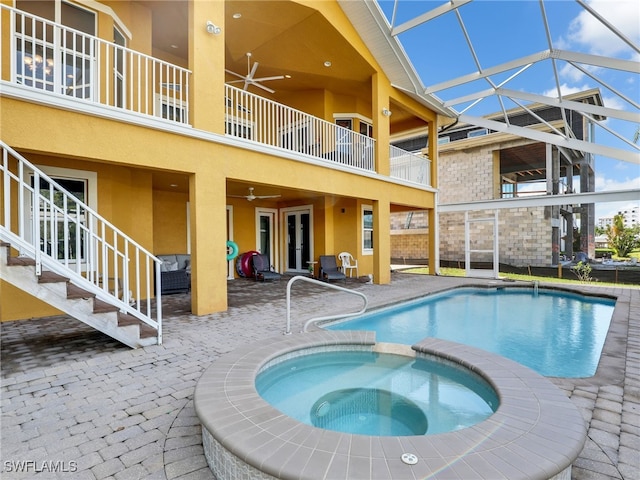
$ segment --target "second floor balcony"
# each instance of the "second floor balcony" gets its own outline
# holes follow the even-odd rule
[[[37,93],[39,101],[58,100],[75,103],[77,109],[94,106],[110,109],[132,118],[152,118],[165,124],[169,130],[174,125],[190,126],[191,111],[199,106],[190,104],[189,88],[195,72],[163,60],[15,8],[0,4],[1,29],[0,62],[2,84],[19,87],[24,92]],[[226,135],[311,157],[326,163],[328,168],[338,165],[360,171],[377,172],[376,140],[370,136],[230,85],[225,85],[224,95]],[[410,153],[392,146],[389,150],[389,177],[426,186],[430,186],[430,160],[423,155]]]

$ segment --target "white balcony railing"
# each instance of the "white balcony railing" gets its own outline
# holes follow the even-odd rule
[[[335,163],[370,171],[375,171],[375,140],[371,138],[305,113],[234,87],[226,85],[226,134],[309,155]]]
[[[116,44],[28,13],[0,4],[0,36],[1,42],[11,41],[10,50],[0,43],[0,52],[10,52],[10,63],[0,57],[0,79],[42,91],[121,109],[139,114],[157,117],[183,124],[189,124],[189,106],[188,102],[190,71]],[[5,25],[9,25],[12,34],[8,37],[1,30]]]
[[[423,185],[431,186],[430,172],[431,168],[431,162],[427,157],[409,152],[394,146],[390,144],[390,176],[396,178]]]

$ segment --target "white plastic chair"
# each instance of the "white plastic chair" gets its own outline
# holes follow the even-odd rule
[[[359,276],[358,271],[358,261],[348,252],[342,252],[337,256],[341,262],[341,269],[346,276],[348,271],[349,278],[353,277],[352,276],[352,271],[355,270],[356,278],[360,277]]]

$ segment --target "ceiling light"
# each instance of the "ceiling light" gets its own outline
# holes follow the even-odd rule
[[[290,79],[291,77],[292,76],[287,74],[283,76],[287,79]]]
[[[387,117],[389,117],[393,114],[392,113],[388,108],[383,108],[382,110],[382,114]]]
[[[325,61],[324,64],[325,67],[330,67],[332,65],[331,61]]]
[[[235,13],[231,16],[235,19],[238,19],[242,17],[242,14],[240,13]]]
[[[171,44],[170,47],[174,49],[178,49],[179,48],[178,45],[174,44]]]

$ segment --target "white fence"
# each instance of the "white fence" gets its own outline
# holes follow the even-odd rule
[[[370,171],[375,171],[375,140],[371,138],[305,113],[234,87],[226,85],[226,134],[314,156],[332,162]]]
[[[431,161],[426,157],[416,154],[408,152],[390,144],[390,176],[396,178],[405,180],[427,186],[431,185],[430,173],[431,167]]]
[[[119,45],[25,12],[0,4],[0,29],[5,25],[9,25],[11,46],[7,49],[0,45],[0,52],[9,52],[11,57],[9,63],[0,57],[0,68],[10,67],[9,71],[0,71],[1,79],[31,88],[141,114],[159,117],[182,124],[189,124],[189,89],[190,71]],[[0,30],[0,37],[4,42],[6,37]]]

